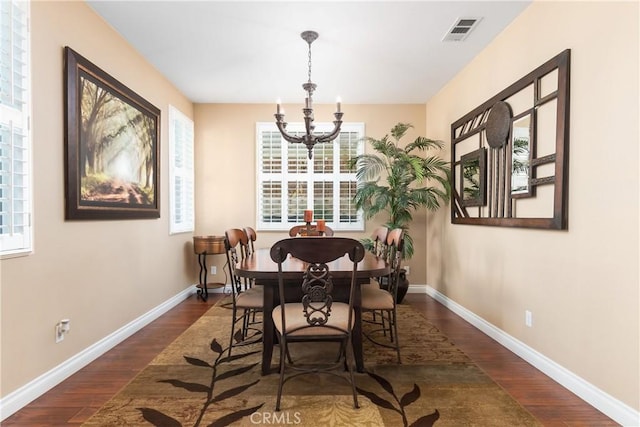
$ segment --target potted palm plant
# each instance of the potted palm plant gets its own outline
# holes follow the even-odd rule
[[[424,206],[433,212],[449,201],[451,192],[449,179],[450,169],[448,162],[436,155],[427,155],[423,157],[417,154],[433,149],[442,150],[444,142],[420,136],[402,148],[399,141],[413,125],[406,123],[398,123],[381,140],[367,136],[366,140],[376,153],[362,154],[352,159],[350,166],[356,169],[358,184],[354,200],[356,207],[363,210],[366,220],[383,211],[386,215],[386,225],[389,229],[400,228],[404,230],[405,241],[403,259],[410,259],[414,254],[413,240],[409,232],[413,211]],[[372,239],[363,239],[363,244],[370,250],[373,246]]]

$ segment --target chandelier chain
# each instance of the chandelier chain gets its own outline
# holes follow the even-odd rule
[[[309,43],[308,46],[308,82],[311,83],[311,70],[312,64],[311,47],[311,43]]]

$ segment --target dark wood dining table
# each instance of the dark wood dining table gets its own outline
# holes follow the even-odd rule
[[[236,273],[242,277],[254,279],[256,284],[264,286],[263,341],[262,364],[262,375],[266,375],[272,372],[271,363],[276,334],[271,314],[273,308],[279,304],[278,281],[278,265],[270,259],[270,249],[257,249],[253,254],[240,261],[236,266]],[[358,265],[354,306],[355,319],[352,340],[357,372],[364,372],[364,367],[362,341],[362,321],[360,284],[369,283],[371,278],[388,275],[391,267],[383,260],[370,253],[366,253],[365,257]],[[353,265],[346,254],[345,257],[328,264],[333,276],[334,288],[333,297],[337,300],[348,301],[348,296],[350,279]],[[289,257],[283,264],[283,276],[286,288],[285,299],[293,301],[299,301],[301,289],[302,275],[306,264],[295,258]]]

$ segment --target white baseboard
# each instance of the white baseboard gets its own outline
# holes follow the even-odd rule
[[[410,284],[408,288],[408,289],[407,293],[418,294],[426,294],[427,292],[427,285],[414,285]]]
[[[0,401],[0,421],[2,421],[51,389],[135,333],[170,310],[191,295],[196,292],[195,286],[191,286],[138,318],[109,335],[47,372],[4,397]]]
[[[529,363],[604,414],[623,426],[640,426],[640,412],[639,412],[590,383],[503,331],[449,298],[430,286],[426,286],[426,293],[433,298],[496,341]]]

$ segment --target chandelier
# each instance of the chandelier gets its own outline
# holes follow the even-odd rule
[[[307,147],[309,159],[312,159],[312,151],[315,144],[329,142],[335,139],[339,134],[342,122],[341,102],[337,101],[337,110],[334,114],[334,129],[330,132],[317,134],[313,133],[315,128],[314,119],[312,97],[314,91],[317,85],[311,82],[311,44],[318,38],[319,34],[314,31],[305,31],[301,33],[301,38],[308,43],[308,81],[302,85],[307,94],[305,101],[305,106],[302,110],[304,115],[305,130],[305,134],[300,136],[295,136],[286,132],[287,121],[284,121],[285,114],[281,110],[280,102],[277,103],[277,111],[274,115],[277,127],[285,140],[291,143],[302,143]]]

